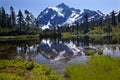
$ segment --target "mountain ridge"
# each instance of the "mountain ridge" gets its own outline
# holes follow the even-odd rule
[[[40,13],[37,19],[38,19],[40,28],[43,30],[49,28],[47,29],[52,29],[57,26],[62,26],[66,25],[70,26],[75,24],[75,22],[77,22],[82,23],[84,20],[84,16],[87,12],[88,16],[89,19],[98,20],[100,18],[105,16],[106,15],[99,10],[95,11],[93,10],[85,9],[81,11],[80,9],[71,8],[63,3],[60,4],[54,7],[48,7]]]

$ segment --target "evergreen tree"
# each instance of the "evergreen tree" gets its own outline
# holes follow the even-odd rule
[[[72,30],[70,31],[74,32],[75,30],[75,25],[71,26]]]
[[[34,23],[37,23],[37,26],[39,22],[38,21],[31,12],[30,14],[30,21],[33,27],[36,27],[36,24]]]
[[[1,26],[2,28],[6,27],[6,13],[4,8],[2,6],[1,10],[2,16],[1,14],[1,19],[2,25]]]
[[[79,28],[79,24],[80,23],[76,22],[76,26],[77,36],[78,34]]]
[[[11,23],[11,25],[14,29],[16,26],[16,16],[14,10],[14,9],[11,5],[10,10],[11,15],[10,13]]]
[[[29,27],[30,21],[31,20],[30,17],[30,12],[27,10],[24,11],[24,12],[26,16],[25,21],[26,19],[27,25],[27,27]]]
[[[118,19],[118,23],[120,23],[120,12],[119,10]]]
[[[2,11],[0,6],[0,28],[2,24]]]
[[[7,13],[6,16],[6,26],[7,28],[11,28],[11,19],[9,15]]]
[[[111,18],[112,21],[111,22],[112,25],[116,26],[117,24],[116,20],[115,11],[112,11],[111,16],[112,20]]]
[[[84,22],[84,26],[85,24],[84,29],[84,33],[87,33],[89,31],[88,24],[88,16],[87,12],[84,16],[85,21]]]
[[[22,29],[23,24],[24,20],[24,17],[20,9],[17,16],[18,17],[17,20],[17,22],[20,28],[21,31]]]
[[[99,20],[99,26],[103,26],[103,19],[102,16]]]
[[[94,19],[90,19],[92,20],[89,22],[90,29],[93,30],[95,26],[95,22]],[[101,22],[101,21],[100,20],[100,22]]]
[[[106,26],[105,31],[109,33],[112,31],[111,22],[110,24],[111,19],[110,21],[110,16],[108,14],[106,17]]]
[[[34,23],[35,27],[39,27],[39,20],[35,19]]]

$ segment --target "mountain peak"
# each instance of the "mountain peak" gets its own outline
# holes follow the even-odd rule
[[[88,18],[91,19],[95,20],[99,19],[102,15],[102,12],[98,11],[91,10],[87,9],[85,9],[82,11],[78,10],[80,9],[71,8],[65,4],[63,3],[60,4],[55,7],[49,7],[41,12],[39,16],[38,15],[39,24],[42,29],[44,29],[48,28],[49,29],[53,29],[55,26],[60,25],[58,26],[70,25],[70,26],[75,24],[75,22],[77,22],[81,23],[85,20],[84,18],[84,14],[87,13],[88,13]]]
[[[55,7],[64,8],[69,8],[66,4],[62,3],[58,5]]]

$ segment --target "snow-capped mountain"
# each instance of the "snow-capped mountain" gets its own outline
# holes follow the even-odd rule
[[[40,14],[37,19],[39,20],[39,24],[40,26],[43,30],[47,28],[50,28],[51,29],[56,26],[68,25],[72,25],[76,22],[79,22],[80,23],[84,21],[84,15],[87,14],[88,14],[89,21],[91,19],[96,20],[104,16],[104,15],[101,11],[97,10],[99,11],[88,10],[90,9],[85,9],[82,11],[78,9],[68,7],[68,6],[63,3],[59,4],[58,6],[54,7],[48,7],[40,13]]]

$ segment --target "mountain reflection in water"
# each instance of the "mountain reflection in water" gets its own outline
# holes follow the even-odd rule
[[[0,43],[0,59],[13,59],[17,56],[18,57],[20,57],[27,61],[33,61],[39,63],[45,64],[53,66],[53,68],[57,69],[58,67],[59,69],[61,68],[67,64],[72,63],[78,62],[85,63],[89,55],[86,54],[86,50],[90,50],[94,52],[94,56],[98,55],[98,50],[102,50],[103,51],[103,55],[109,55],[117,57],[120,57],[120,47],[119,42],[120,44],[120,39],[117,35],[117,37],[98,37],[86,37],[88,36],[80,38],[74,39],[75,38],[69,39],[42,39],[41,41],[21,42],[5,42]]]
[[[29,47],[26,43],[26,45],[21,47],[22,46],[17,46],[17,52],[18,56],[22,56],[25,60],[30,61],[40,61],[40,59],[44,59],[42,61],[43,64],[45,60],[45,64],[48,61],[60,61],[58,60],[65,61],[69,61],[71,59],[80,56],[78,57],[83,56],[87,56],[86,52],[85,54],[86,50],[92,50],[94,51],[94,55],[98,55],[97,52],[98,54],[98,49],[103,50],[103,55],[109,55],[118,56],[120,55],[119,44],[117,45],[110,45],[112,44],[107,45],[103,44],[105,45],[95,44],[88,43],[86,44],[88,45],[84,45],[87,43],[83,43],[81,41],[69,40],[61,41],[63,40],[46,39],[42,39],[42,41],[38,44],[34,44],[30,46]],[[39,60],[38,56],[41,56]]]

